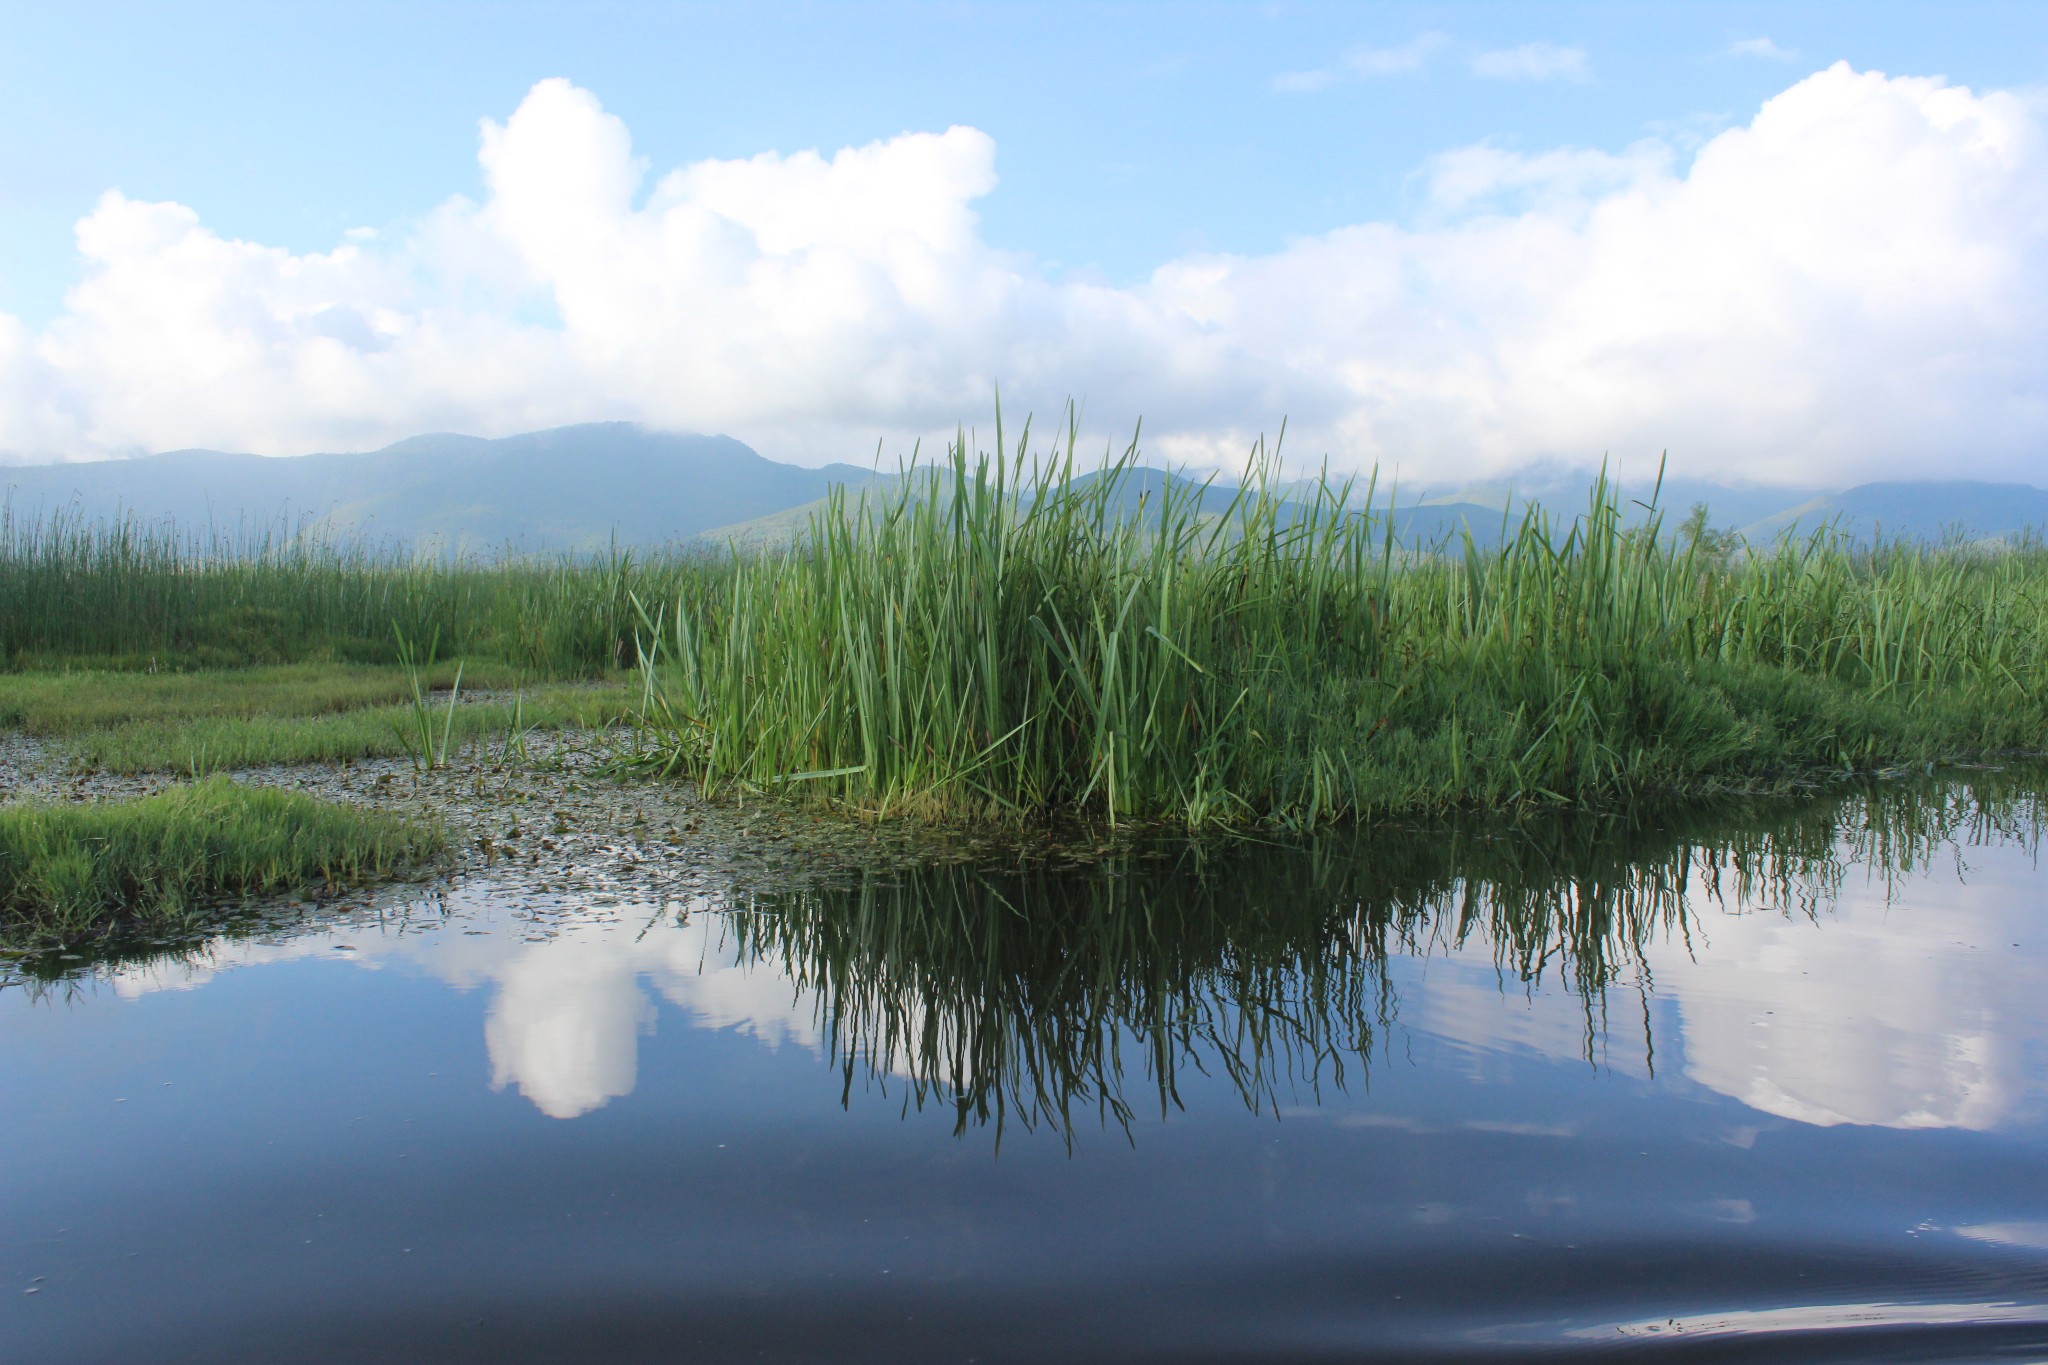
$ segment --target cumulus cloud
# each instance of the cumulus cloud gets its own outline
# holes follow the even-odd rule
[[[994,142],[972,127],[904,135],[860,147],[695,163],[655,176],[595,95],[558,79],[539,83],[506,120],[481,125],[481,201],[455,198],[404,231],[350,235],[328,252],[297,253],[215,234],[190,208],[107,193],[77,227],[82,273],[60,316],[37,334],[0,315],[0,449],[42,459],[205,444],[274,453],[369,446],[428,428],[500,433],[602,417],[737,434],[778,458],[844,458],[947,430],[985,410],[993,387],[1040,408],[1077,395],[1106,426],[1145,416],[1155,454],[1207,462],[1235,460],[1254,434],[1290,417],[1290,445],[1341,467],[1398,464],[1409,481],[1500,472],[1536,458],[1585,463],[1670,449],[1678,471],[1789,482],[1838,481],[1929,471],[2034,478],[2048,423],[2048,179],[2040,108],[2024,97],[1834,67],[1800,81],[1684,160],[1657,139],[1624,150],[1457,148],[1423,166],[1417,215],[1304,237],[1269,255],[1199,254],[1169,261],[1138,286],[1056,281],[981,237],[974,205],[997,188]]]
[[[1589,57],[1582,49],[1545,42],[1533,42],[1513,48],[1481,52],[1472,58],[1471,67],[1474,74],[1489,79],[1544,81],[1555,80],[1582,82],[1590,79]]]

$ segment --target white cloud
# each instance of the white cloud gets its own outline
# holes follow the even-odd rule
[[[1338,73],[1329,69],[1315,69],[1282,73],[1274,78],[1273,84],[1275,89],[1287,93],[1311,93],[1327,88],[1338,80]]]
[[[1482,52],[1472,57],[1471,68],[1474,74],[1484,78],[1539,81],[1558,80],[1581,82],[1591,79],[1588,55],[1582,49],[1545,42],[1532,42],[1514,48]]]
[[[1420,1029],[1485,1052],[1525,1050],[1566,1061],[1587,1056],[1622,1073],[1666,1073],[1675,1055],[1688,1079],[1764,1113],[1809,1124],[1988,1130],[2010,1123],[2033,1099],[2025,1048],[2048,1020],[2042,994],[1983,945],[2009,942],[2015,907],[2027,905],[2038,871],[2031,853],[2013,843],[1968,847],[1968,878],[1954,880],[1946,855],[1928,859],[1925,873],[1891,881],[1841,848],[1846,875],[1837,894],[1817,902],[1814,915],[1711,894],[1721,875],[1714,852],[1697,854],[1686,927],[1648,937],[1639,980],[1610,986],[1609,1010],[1596,1014],[1560,983],[1504,1000],[1494,946],[1478,942],[1439,961],[1396,967],[1402,1018]],[[1615,1002],[1636,987],[1673,1007],[1633,1026]],[[1987,1230],[1983,1240],[2017,1239],[2011,1225]]]
[[[1520,154],[1485,142],[1439,155],[1426,168],[1424,204],[1430,222],[1445,222],[1481,209],[1494,213],[1539,211],[1552,218],[1570,217],[1650,179],[1669,176],[1674,158],[1669,144],[1652,138],[1638,143],[1618,155],[1592,149],[1565,148],[1533,155]]]
[[[306,255],[218,236],[189,208],[107,194],[78,225],[83,274],[59,317],[39,335],[0,315],[0,449],[43,458],[195,444],[283,452],[369,446],[429,428],[495,434],[600,417],[735,433],[778,458],[850,458],[977,418],[998,381],[1015,404],[1048,407],[1073,394],[1112,427],[1143,415],[1157,454],[1234,461],[1254,434],[1290,417],[1290,448],[1349,468],[1380,460],[1429,479],[1496,472],[1538,458],[1582,462],[1672,449],[1674,470],[1770,480],[1835,481],[1933,471],[2038,479],[2048,405],[2048,166],[2040,107],[2027,99],[1834,67],[1799,82],[1683,161],[1676,146],[1652,139],[1621,152],[1463,147],[1427,164],[1417,218],[1339,228],[1258,257],[1209,253],[1170,260],[1138,287],[1051,281],[1029,260],[988,246],[973,207],[996,187],[994,143],[972,127],[905,135],[863,147],[695,163],[651,179],[621,122],[567,81],[541,82],[505,122],[482,125],[483,201],[453,198],[422,222]]]
[[[1735,41],[1725,49],[1723,55],[1734,57],[1751,57],[1786,63],[1797,61],[1800,55],[1797,50],[1783,47],[1766,36]]]
[[[687,907],[634,905],[628,910],[558,906],[549,934],[535,937],[515,906],[484,886],[454,891],[455,918],[430,926],[344,925],[279,941],[221,938],[198,961],[163,961],[120,968],[110,975],[115,994],[127,999],[204,987],[222,971],[316,958],[344,961],[365,969],[416,968],[461,991],[484,989],[489,995],[483,1032],[493,1089],[514,1088],[541,1112],[555,1118],[574,1118],[631,1093],[637,1085],[640,1038],[654,1033],[659,1015],[651,989],[674,1006],[688,1026],[746,1034],[772,1049],[787,1044],[820,1053],[825,1041],[815,994],[797,985],[778,958],[764,956],[743,960],[734,937],[704,901]]]
[[[1383,48],[1361,47],[1348,51],[1343,59],[1345,67],[1361,76],[1377,76],[1409,73],[1423,69],[1434,54],[1449,42],[1442,33],[1427,32],[1400,46]]]
[[[1993,1128],[2009,1120],[2029,1089],[2021,1040],[2034,1036],[2041,1007],[2036,993],[2016,987],[2004,963],[1960,945],[2000,941],[2035,874],[2031,858],[2007,847],[1971,851],[1971,884],[1949,886],[1931,906],[1925,893],[1894,899],[1881,879],[1849,884],[1818,922],[1748,906],[1742,913],[1703,914],[1693,944],[1664,941],[1650,951],[1653,974],[1679,1001],[1686,1076],[1759,1110],[1816,1125],[1860,1124],[1902,1128]]]
[[[1311,94],[1347,78],[1371,78],[1414,73],[1423,70],[1437,51],[1449,43],[1449,39],[1441,33],[1427,32],[1402,45],[1390,47],[1357,47],[1345,52],[1338,67],[1284,73],[1274,79],[1274,87],[1283,92]]]

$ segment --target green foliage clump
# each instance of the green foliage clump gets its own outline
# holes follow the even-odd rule
[[[298,536],[203,538],[137,523],[18,522],[0,505],[0,660],[15,670],[77,662],[171,670],[240,664],[280,683],[256,709],[208,713],[176,683],[103,712],[92,762],[127,767],[347,758],[396,751],[370,706],[403,706],[412,693],[391,665],[400,640],[435,641],[474,687],[487,677],[600,678],[642,664],[647,769],[882,814],[1027,822],[1051,817],[1299,827],[1410,810],[1628,799],[1649,793],[1765,789],[1834,772],[2048,747],[2048,548],[2028,540],[1997,552],[1900,543],[1862,551],[1827,533],[1757,549],[1710,527],[1703,508],[1669,535],[1656,518],[1631,531],[1604,480],[1579,518],[1504,517],[1500,544],[1401,545],[1384,510],[1327,481],[1282,488],[1264,463],[1235,494],[1142,478],[1134,448],[1101,472],[1076,476],[1071,429],[1063,456],[971,456],[967,446],[860,499],[837,492],[794,545],[719,559],[692,553],[489,560],[419,556]],[[79,730],[85,706],[0,676],[0,725]],[[282,676],[310,664],[376,664],[353,699]]]
[[[833,498],[793,549],[734,560],[716,592],[647,609],[646,711],[658,738],[647,765],[719,785],[785,792],[866,812],[1015,820],[1050,816],[1300,826],[1414,810],[1640,797],[1643,793],[1765,788],[1818,773],[2042,746],[2048,735],[2048,554],[2036,547],[1994,554],[1899,545],[1862,553],[1827,535],[1738,554],[1694,524],[1684,536],[1628,528],[1604,479],[1583,516],[1563,526],[1533,508],[1493,548],[1401,546],[1366,489],[1362,511],[1347,484],[1280,494],[1263,464],[1219,516],[1197,490],[1172,482],[1139,493],[1134,449],[1099,475],[1075,479],[1071,432],[1063,458],[1030,459],[1027,433],[1010,459],[971,458],[962,440],[945,465],[876,502]]]
[[[713,561],[683,549],[650,559],[619,550],[608,554],[486,558],[435,555],[273,529],[205,533],[133,519],[96,523],[64,511],[42,520],[19,516],[0,498],[0,667],[20,670],[84,665],[139,670],[218,669],[303,662],[396,663],[396,632],[412,640],[440,639],[444,655],[494,659],[534,677],[598,677],[632,663],[631,598],[689,596],[696,580],[719,573]]]
[[[75,936],[115,925],[181,920],[196,905],[228,898],[340,887],[405,873],[435,857],[443,848],[440,831],[392,815],[342,806],[297,793],[249,787],[218,777],[130,802],[51,805],[34,803],[0,806],[0,921],[10,935]]]

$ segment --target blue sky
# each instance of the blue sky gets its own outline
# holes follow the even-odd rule
[[[1765,102],[1833,64],[2033,98],[2048,79],[2048,5],[1708,4],[1045,5],[341,4],[140,6],[75,3],[0,10],[0,312],[66,381],[22,379],[1,394],[36,394],[64,419],[0,429],[0,447],[40,459],[205,439],[271,451],[322,438],[342,444],[436,418],[490,427],[486,385],[464,403],[402,403],[356,430],[271,406],[237,421],[224,400],[200,418],[109,416],[83,373],[66,297],[95,268],[80,260],[74,232],[111,188],[135,203],[184,205],[211,236],[301,255],[328,253],[366,227],[384,244],[411,238],[454,198],[486,205],[492,193],[479,159],[479,120],[505,123],[544,78],[564,78],[625,127],[647,174],[636,193],[679,166],[855,147],[966,125],[992,140],[993,188],[969,194],[978,249],[1015,254],[1009,266],[1035,284],[1141,288],[1167,264],[1221,254],[1254,261],[1360,225],[1429,226],[1451,212],[1522,212],[1560,184],[1548,171],[1492,174],[1479,200],[1446,206],[1440,157],[1477,147],[1533,158],[1570,150],[1626,159],[1648,139],[1680,181],[1700,146],[1755,119]],[[918,383],[903,401],[746,405],[703,414],[659,410],[616,375],[577,400],[504,418],[614,414],[777,436],[796,458],[823,458],[861,433],[901,437],[937,424],[951,396],[1004,373]],[[1340,458],[1403,458],[1399,436],[1371,437],[1328,387],[1275,385],[1265,411],[1207,412],[1187,430],[1186,453],[1222,448],[1299,404]],[[1140,401],[1172,400],[1173,388],[1091,386],[1082,356],[1044,372],[1044,398],[1067,379],[1107,422]],[[1474,467],[1530,458],[1590,459],[1599,431],[1488,445]],[[565,296],[545,280],[496,312],[526,322],[556,319]],[[1456,435],[1407,443],[1456,464]],[[1028,368],[997,346],[981,370]],[[2011,469],[2026,442],[2001,445]],[[419,273],[417,252],[389,270]]]

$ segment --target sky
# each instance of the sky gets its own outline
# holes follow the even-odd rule
[[[1438,483],[1669,456],[1675,472],[1733,482],[1834,486],[1890,477],[2048,478],[2048,6],[2033,4],[519,4],[37,5],[0,2],[0,458],[80,460],[194,446],[283,454],[375,447],[429,429],[496,435],[590,419],[734,434],[776,460],[860,460],[989,423],[998,386],[1007,416],[1077,403],[1091,442],[1142,429],[1152,455],[1227,468],[1285,420],[1290,458]]]

